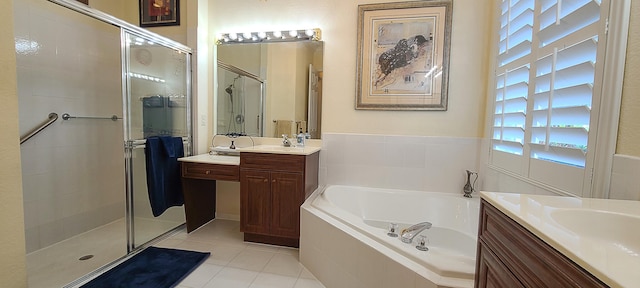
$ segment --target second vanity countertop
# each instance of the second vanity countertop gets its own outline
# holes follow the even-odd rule
[[[310,155],[317,152],[321,150],[321,147],[314,146],[294,147],[287,147],[275,145],[255,145],[257,146],[252,146],[240,148],[236,149],[241,152],[264,153],[279,154],[302,155]]]
[[[487,192],[481,192],[481,197],[502,212],[520,224],[541,239],[611,287],[632,287],[640,284],[640,274],[637,270],[640,266],[640,201],[634,201],[582,198],[505,193]]]

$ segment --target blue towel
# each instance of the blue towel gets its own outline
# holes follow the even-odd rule
[[[153,214],[156,218],[171,206],[180,206],[184,204],[179,166],[177,159],[184,156],[183,142],[181,137],[160,136],[161,137],[147,137],[145,150],[147,182],[149,198]]]

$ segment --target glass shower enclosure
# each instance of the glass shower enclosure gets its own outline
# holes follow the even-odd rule
[[[58,287],[80,283],[94,273],[181,226],[185,222],[184,207],[171,207],[158,217],[153,217],[148,197],[144,148],[147,137],[158,136],[182,137],[186,156],[192,152],[191,103],[191,49],[74,1],[66,0],[21,0],[14,3],[20,134],[27,134],[54,113],[61,117],[21,145],[27,263],[29,287]]]
[[[123,61],[125,72],[123,92],[126,96],[125,125],[125,162],[127,173],[128,206],[127,224],[129,232],[128,250],[132,251],[161,234],[185,223],[184,207],[171,207],[159,216],[154,217],[151,209],[147,186],[145,150],[146,139],[155,136],[165,136],[182,137],[185,155],[191,155],[191,143],[190,88],[190,53],[158,44],[152,39],[143,35],[123,30],[122,35],[125,46]]]

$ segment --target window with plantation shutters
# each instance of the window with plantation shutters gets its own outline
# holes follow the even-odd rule
[[[495,97],[491,161],[492,165],[541,183],[578,195],[589,188],[590,166],[593,158],[589,153],[595,141],[590,141],[595,135],[593,122],[597,120],[597,107],[600,100],[600,88],[602,75],[605,31],[608,2],[589,0],[502,0],[501,5],[499,40],[495,77]]]
[[[534,13],[534,0],[502,1],[500,24],[500,40],[497,60],[494,121],[493,132],[493,149],[501,152],[522,156],[524,151],[525,129],[528,94],[529,90],[530,59],[532,48]]]

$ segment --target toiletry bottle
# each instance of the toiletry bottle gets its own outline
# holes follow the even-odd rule
[[[301,128],[298,135],[297,133],[297,146],[300,147],[304,147],[305,143],[305,135],[302,130]]]
[[[310,132],[309,134],[308,129],[305,133],[305,139],[310,139],[311,137]]]

